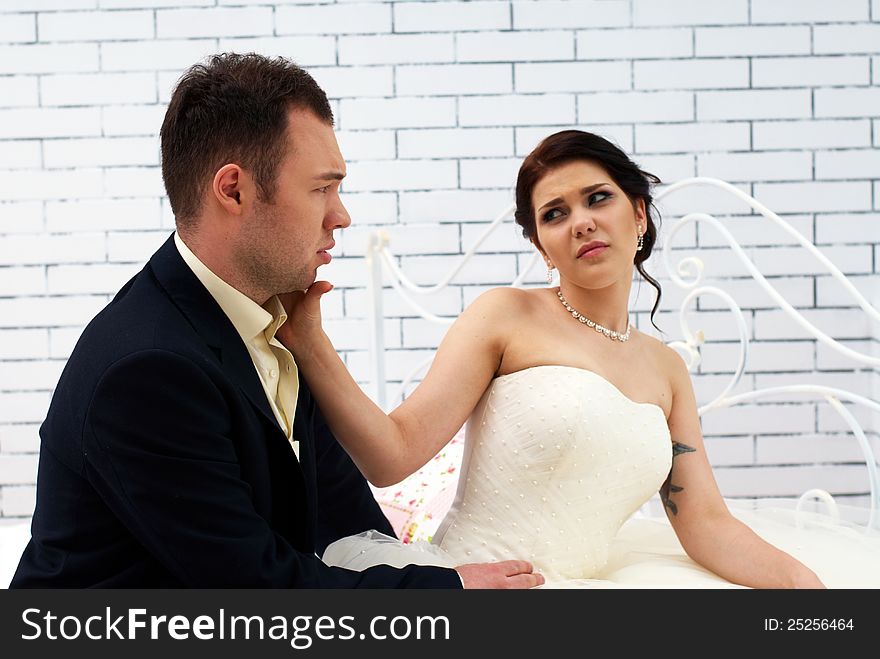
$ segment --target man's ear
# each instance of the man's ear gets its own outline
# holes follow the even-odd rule
[[[223,166],[215,173],[212,183],[211,193],[216,201],[224,210],[233,215],[242,215],[245,202],[253,201],[250,197],[248,176],[239,165],[230,163]]]

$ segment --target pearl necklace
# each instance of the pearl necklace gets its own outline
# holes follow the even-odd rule
[[[622,342],[626,342],[630,337],[631,327],[627,321],[627,328],[625,333],[620,333],[609,329],[592,321],[570,306],[562,293],[560,289],[557,293],[559,300],[566,309],[575,319],[611,339]]]

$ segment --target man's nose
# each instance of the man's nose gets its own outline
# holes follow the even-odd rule
[[[344,229],[351,225],[351,218],[347,210],[340,199],[337,194],[337,203],[330,208],[329,207],[325,222],[331,229]]]

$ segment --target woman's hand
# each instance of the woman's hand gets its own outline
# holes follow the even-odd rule
[[[307,350],[314,346],[315,342],[325,338],[321,322],[320,297],[334,287],[328,281],[315,281],[306,291],[295,291],[278,295],[288,316],[285,323],[280,326],[276,333],[278,340],[298,358]]]
[[[791,578],[789,588],[798,589],[826,589],[826,587],[814,572],[800,563],[799,568]]]

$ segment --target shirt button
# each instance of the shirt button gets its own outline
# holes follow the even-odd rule
[[[271,369],[269,372],[270,377],[274,379],[275,378],[276,378],[278,374],[276,370],[275,369]]]

